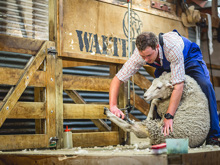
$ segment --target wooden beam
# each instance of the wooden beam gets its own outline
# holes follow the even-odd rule
[[[39,50],[42,46],[44,42],[45,41],[39,40],[26,38],[16,37],[8,35],[0,34],[0,51],[5,51],[19,53],[35,55]]]
[[[80,90],[93,91],[97,91],[108,92],[109,90],[111,79],[95,77],[91,77],[87,76],[88,77],[82,76],[64,75],[63,76],[63,86],[64,90]]]
[[[116,76],[117,70],[117,65],[111,65],[109,66],[110,70],[110,76],[108,77],[113,78],[114,78],[115,74]]]
[[[32,148],[34,149],[39,148],[45,148],[47,147],[49,142],[48,139],[47,135],[41,134],[36,134],[34,135],[1,135],[0,137],[0,141],[4,142],[5,143],[0,143],[0,149],[3,150],[18,150]]]
[[[77,104],[86,104],[86,103],[83,98],[79,95],[77,91],[72,90],[72,91],[65,90],[65,91],[73,101]],[[91,119],[92,122],[98,127],[99,131],[109,131],[112,129],[101,119]]]
[[[46,127],[45,129],[46,122],[45,117],[46,119],[46,113],[45,109],[46,109],[44,105],[44,117],[43,119],[35,118],[35,133],[38,134],[45,134],[46,132]],[[45,97],[45,89],[37,87],[35,88],[34,89],[34,101],[37,102],[42,102],[40,101],[44,102],[46,100]]]
[[[212,11],[211,15],[218,18],[218,0],[212,0],[212,5],[211,9]]]
[[[213,65],[211,65],[207,63],[208,64],[206,64],[209,69],[211,68],[216,70],[220,70],[220,65],[211,64]]]
[[[217,101],[217,109],[220,113],[220,101]]]
[[[118,132],[114,131],[116,132],[103,132],[85,133],[76,133],[72,134],[73,143],[73,147],[89,147],[102,146],[115,145],[119,144],[119,140],[118,142],[119,137]]]
[[[138,119],[130,113],[129,112],[129,117],[131,120],[140,121],[139,119]]]
[[[149,111],[149,105],[146,101],[136,94],[135,95],[135,101],[134,103],[134,98],[133,91],[131,91],[131,104],[134,106],[145,115],[147,116]]]
[[[12,110],[14,106],[26,88],[36,71],[38,69],[45,57],[47,50],[45,50],[47,47],[47,42],[45,42],[34,58],[31,58],[27,65],[26,65],[24,73],[22,75],[13,91],[9,94],[9,96],[1,108],[0,115],[1,116],[0,121],[0,128],[8,116]]]
[[[151,75],[153,77],[155,77],[154,73],[155,69],[155,68],[148,65],[144,65],[143,67],[147,72],[147,74],[148,72],[150,76]]]
[[[15,85],[16,85],[19,80],[19,79],[24,72],[26,70],[22,69],[19,69],[3,67],[0,67],[0,71],[2,79],[1,77],[0,82],[0,84]],[[45,87],[45,72],[43,71],[36,71],[36,72],[33,76],[29,84],[27,85],[31,86],[40,87]]]
[[[146,76],[144,76],[138,72],[134,75],[134,83],[142,89],[142,90],[147,89],[151,86],[152,82],[151,84],[151,80],[150,82],[149,80],[144,77]]]
[[[76,61],[62,60],[63,64],[63,68],[70,67],[83,66],[98,65],[100,64],[95,62],[89,62],[91,63],[87,62],[78,62],[80,61],[76,62]]]
[[[214,85],[216,87],[220,87],[220,77],[213,77]]]
[[[34,101],[37,102],[45,102],[46,100],[46,89],[43,87],[35,87],[34,90]],[[35,119],[35,133],[38,134],[45,134],[46,132],[46,127],[45,129],[46,121],[45,119]],[[44,59],[44,61],[39,68],[39,70],[45,71],[46,69],[46,62]],[[44,77],[43,81],[45,81],[46,80],[44,75]],[[45,117],[46,115],[46,110],[45,112]],[[44,71],[43,73],[45,73]]]
[[[47,132],[46,132],[49,138],[51,137],[55,137],[56,135],[56,99],[55,82],[55,55],[49,55],[49,53],[46,57],[46,83],[47,81],[46,90],[46,124]]]
[[[56,62],[55,75],[56,79],[55,77],[56,82],[55,80],[56,99],[56,125],[56,136],[59,140],[58,139],[57,144],[56,148],[58,149],[63,148],[64,145],[63,140],[63,106],[63,75],[62,68],[63,70],[62,63],[62,59],[57,56],[56,57]]]
[[[95,105],[91,104],[64,104],[64,115],[63,113],[64,119],[105,119],[107,118],[105,114],[104,116],[104,107],[108,107],[110,106],[102,105],[98,105],[100,104]]]
[[[93,62],[97,63],[100,62],[104,64],[124,64],[127,60],[127,58],[120,58],[114,57],[110,58],[105,56],[106,55],[97,55],[93,56],[90,54],[78,53],[70,52],[72,53],[68,52],[62,52],[61,56],[64,57],[66,58],[64,59],[79,61],[93,63]]]
[[[8,117],[10,119],[45,119],[46,116],[45,111],[45,103],[41,102],[17,102],[14,107],[14,108],[11,112]],[[3,104],[3,102],[0,102],[0,106],[4,105]]]
[[[82,97],[81,97],[77,91],[73,90],[65,90],[65,91],[70,98],[76,103],[74,104],[86,104],[86,103]]]
[[[118,107],[121,108],[125,108],[126,106],[126,104],[127,106],[129,102],[128,95],[128,82],[126,83],[122,83],[124,84],[120,85],[118,97]],[[124,130],[117,126],[118,127],[115,127],[115,123],[114,122],[114,127],[113,127],[114,129],[112,130],[118,129],[119,133],[119,144],[125,144],[126,140],[126,132]],[[121,68],[122,66],[118,66],[117,69],[117,73]],[[127,137],[127,139],[131,138],[129,137]],[[129,141],[131,140],[129,140],[127,140]],[[128,133],[127,134],[128,136]]]

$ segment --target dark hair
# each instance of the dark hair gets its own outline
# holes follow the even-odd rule
[[[156,35],[154,33],[150,32],[144,32],[139,35],[138,36],[136,39],[136,47],[137,47],[139,51],[141,51],[145,50],[148,46],[155,50],[158,43],[158,39]]]

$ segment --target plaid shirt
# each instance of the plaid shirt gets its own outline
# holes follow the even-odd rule
[[[164,44],[163,49],[164,47],[164,52],[166,59],[170,62],[171,74],[171,81],[173,85],[184,81],[185,79],[184,57],[183,55],[184,43],[181,37],[175,32],[168,32],[163,35],[163,40]],[[121,69],[116,75],[118,79],[124,82],[128,81],[130,77],[136,73],[142,66],[146,64],[145,60],[141,57],[137,48],[136,47],[133,53],[133,54],[129,60],[125,63]],[[159,48],[159,56],[161,64],[162,66],[163,55],[161,45]]]

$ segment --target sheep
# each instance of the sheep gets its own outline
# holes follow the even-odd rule
[[[171,77],[171,73],[163,73],[160,77],[153,80],[152,84],[149,88],[144,94],[145,101],[149,101],[152,100],[149,112],[146,120],[139,122],[134,122],[134,121],[130,124],[114,115],[109,111],[105,112],[109,119],[120,127],[125,131],[132,132],[139,138],[144,138],[149,137],[151,144],[159,144],[165,142],[166,138],[189,138],[189,146],[192,148],[197,147],[201,145],[205,142],[207,136],[210,128],[210,116],[208,107],[208,103],[207,99],[205,95],[202,91],[200,87],[194,79],[187,75],[185,75],[185,79],[183,92],[181,100],[174,116],[173,123],[173,131],[168,136],[164,136],[162,131],[164,115],[166,112],[169,104],[169,100],[172,93],[173,87],[170,81]],[[157,112],[161,119],[161,120],[153,118],[153,113],[156,106],[157,108]]]

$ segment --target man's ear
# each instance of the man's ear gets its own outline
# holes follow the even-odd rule
[[[159,44],[157,44],[156,48],[159,49]]]

